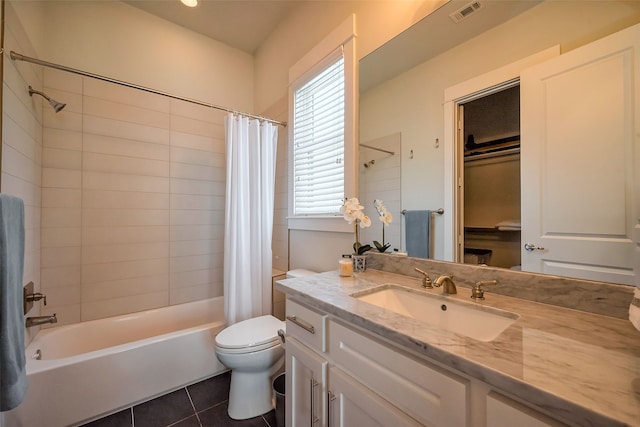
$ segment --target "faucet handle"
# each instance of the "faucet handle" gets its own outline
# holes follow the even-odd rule
[[[492,285],[496,285],[498,281],[494,280],[488,280],[484,281],[480,281],[476,282],[472,289],[471,298],[476,299],[484,300],[484,286]]]
[[[424,271],[418,268],[415,268],[415,272],[416,271],[422,274],[423,274],[422,283],[422,287],[425,288],[433,288],[433,286],[430,278],[427,272]]]

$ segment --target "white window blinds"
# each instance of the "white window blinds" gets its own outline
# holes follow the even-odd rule
[[[345,88],[344,58],[341,54],[339,59],[325,68],[294,92],[293,133],[293,154],[294,158],[293,169],[293,205],[294,215],[332,215],[338,213],[344,197],[344,170]]]

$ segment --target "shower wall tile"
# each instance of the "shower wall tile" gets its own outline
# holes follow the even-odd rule
[[[60,267],[42,268],[41,277],[42,286],[48,288],[70,286],[77,286],[79,288],[81,281],[80,269],[76,266],[64,266]]]
[[[43,80],[44,86],[50,90],[63,91],[73,94],[82,94],[82,83],[83,79],[82,76],[57,70],[47,68],[44,73]],[[66,102],[67,100],[61,97],[60,102]]]
[[[81,231],[80,227],[43,227],[41,233],[41,243],[43,247],[58,247],[81,246]]]
[[[43,146],[49,148],[72,150],[81,151],[83,142],[82,134],[80,131],[76,131],[48,128],[43,128]]]
[[[137,243],[164,242],[168,241],[169,235],[168,227],[164,226],[146,226],[101,227],[85,227],[82,231],[82,235],[81,240],[84,245],[106,245],[120,243]]]
[[[166,193],[169,187],[169,179],[164,177],[158,177],[134,175],[117,174],[100,172],[84,172],[82,175],[82,184],[84,189],[106,190],[125,191],[153,192],[162,193]]]
[[[82,160],[81,152],[72,150],[48,148],[43,148],[43,167],[63,169],[80,169]]]
[[[83,149],[85,153],[97,153],[124,156],[132,157],[140,159],[157,160],[169,161],[171,147],[165,144],[127,139],[93,134],[85,134],[83,140]]]
[[[50,267],[58,267],[65,266],[68,267],[80,265],[81,253],[80,247],[42,247],[41,252],[41,264],[43,268]]]
[[[167,145],[170,145],[170,131],[167,129],[141,125],[137,124],[88,115],[83,115],[83,128],[86,133],[90,134],[127,139],[135,141],[150,142]]]
[[[158,160],[105,154],[101,154],[84,152],[82,156],[83,168],[86,170],[119,174],[124,174],[150,176],[167,176],[169,172],[169,162]]]
[[[139,277],[121,279],[109,281],[102,281],[84,285],[82,289],[82,302],[88,302],[101,301],[109,299],[116,298],[153,293],[164,292],[168,287],[168,276],[159,274]]]
[[[98,80],[90,79],[84,79],[83,90],[85,96],[98,98],[103,100],[117,102],[137,107],[141,107],[166,113],[170,112],[170,100],[165,97],[151,93],[133,89]]]
[[[43,168],[42,171],[42,188],[81,188],[81,172],[78,170]]]
[[[167,258],[169,253],[169,247],[168,242],[161,242],[157,243],[142,243],[128,244],[83,246],[83,265],[99,263],[109,263],[127,261],[149,259]]]
[[[123,297],[106,299],[98,301],[84,301],[81,305],[81,320],[85,321],[114,316],[162,307],[169,305],[168,295],[168,291],[165,291],[135,295],[131,295]]]
[[[160,275],[168,277],[169,271],[169,266],[165,259],[161,258],[154,259],[127,261],[112,263],[105,263],[86,265],[82,265],[82,283],[89,284],[105,281],[109,281],[121,279]]]
[[[84,96],[84,114],[124,122],[133,123],[139,125],[167,129],[169,128],[169,115],[166,113],[155,111],[147,108],[143,108],[129,105],[119,102],[114,102],[88,96]]]
[[[168,193],[132,192],[101,190],[84,190],[82,193],[82,203],[85,208],[103,209],[110,208],[150,209],[169,209],[170,198]]]

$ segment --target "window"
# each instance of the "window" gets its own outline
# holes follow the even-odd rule
[[[357,84],[355,52],[355,18],[353,14],[289,69],[289,166],[288,229],[347,232],[352,230],[339,213],[344,197],[355,197],[357,189],[356,103],[357,95]]]
[[[338,213],[344,196],[344,59],[341,53],[338,58],[294,92],[293,131],[293,212],[294,216],[307,215],[333,215]]]

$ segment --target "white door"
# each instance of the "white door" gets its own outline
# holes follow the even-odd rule
[[[523,270],[634,285],[637,268],[636,242],[639,229],[636,164],[639,150],[634,148],[640,141],[640,60],[640,24],[523,71],[521,81],[522,265]]]
[[[286,389],[285,397],[286,425],[292,427],[321,427],[326,426],[325,410],[326,404],[326,379],[328,362],[301,343],[288,336],[286,343]]]

